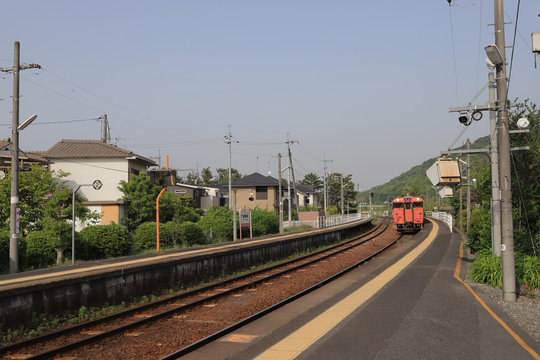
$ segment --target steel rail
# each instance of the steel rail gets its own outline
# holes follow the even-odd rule
[[[197,295],[253,276],[295,263],[318,256],[323,253],[331,251],[336,248],[345,246],[372,234],[380,229],[382,224],[367,232],[346,241],[321,250],[262,269],[220,282],[216,283],[184,293],[127,310],[112,315],[73,326],[0,348],[0,355],[30,346],[99,325],[103,323],[145,311],[180,299]],[[58,354],[66,352],[117,334],[163,318],[213,299],[227,295],[231,293],[267,280],[274,277],[279,276],[328,257],[361,244],[379,235],[389,227],[388,221],[380,232],[358,243],[303,264],[298,267],[291,268],[219,293],[166,311],[95,335],[43,352],[27,358],[28,359],[45,359],[53,357]]]
[[[400,234],[398,238],[380,250],[356,263],[320,282],[290,297],[255,314],[228,327],[212,334],[198,341],[183,348],[160,359],[161,360],[168,360],[177,359],[182,356],[187,354],[228,334],[235,330],[256,320],[267,314],[272,312],[293,301],[305,295],[340,277],[359,266],[370,260],[392,246],[398,241],[399,241],[404,234]]]

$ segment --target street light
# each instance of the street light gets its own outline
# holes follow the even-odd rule
[[[73,189],[72,196],[72,265],[74,265],[75,259],[75,219],[76,221],[75,214],[75,197],[76,193],[81,187],[88,186],[92,186],[95,190],[99,190],[102,186],[103,185],[101,181],[100,180],[96,180],[91,184],[82,184],[78,186],[79,187]]]
[[[20,125],[18,123],[18,105],[16,106],[17,114],[13,116],[12,127],[11,154],[11,195],[10,218],[10,230],[9,267],[10,273],[14,273],[18,272],[19,268],[18,244],[19,234],[19,191],[18,187],[19,179],[18,180],[19,172],[19,131],[30,125],[37,117],[36,113]]]

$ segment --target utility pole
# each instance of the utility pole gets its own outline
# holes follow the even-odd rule
[[[279,232],[283,234],[283,207],[282,186],[282,179],[281,158],[281,153],[278,153],[278,183],[279,181],[278,188],[278,192],[279,214]]]
[[[341,209],[341,214],[344,215],[344,197],[343,180],[343,174],[340,174],[340,189]]]
[[[102,115],[103,123],[103,129],[102,142],[107,143],[111,142],[110,141],[110,134],[108,130],[108,125],[107,114],[103,114],[105,115]]]
[[[295,142],[296,141],[289,140],[289,133],[287,133],[287,144],[289,160],[289,170],[292,175],[294,198],[295,206],[298,214],[299,210],[299,202],[297,193],[296,189],[296,185],[292,160],[292,157],[290,148],[290,144]],[[291,221],[290,214],[289,216],[289,221]],[[290,212],[290,208],[289,206],[289,210]]]
[[[323,155],[323,167],[324,171],[323,176],[323,186],[324,206],[324,212],[325,220],[326,222],[327,210],[327,166],[326,164],[328,160],[326,160],[325,155],[324,153]]]
[[[466,212],[466,231],[468,234],[470,226],[471,206],[471,186],[473,185],[470,174],[470,156],[471,155],[467,154],[466,169],[466,174],[468,186],[467,185],[466,204],[467,207]],[[466,149],[470,151],[470,139],[467,139],[466,144]]]
[[[11,158],[11,184],[10,219],[10,232],[9,263],[9,269],[10,273],[15,273],[19,271],[18,241],[19,237],[19,193],[18,188],[19,164],[18,160],[19,140],[18,132],[19,130],[19,71],[34,68],[42,69],[39,64],[20,65],[20,45],[19,41],[15,41],[14,46],[14,64],[12,68],[0,68],[1,72],[13,72],[13,88],[12,123]]]
[[[489,104],[491,109],[490,112],[490,133],[491,147],[490,151],[491,165],[492,201],[491,200],[492,238],[492,247],[493,251],[496,256],[501,256],[501,215],[500,200],[499,177],[498,144],[497,137],[498,135],[497,130],[495,104],[495,90],[496,86],[493,72],[492,71],[488,73],[489,87]]]
[[[515,269],[512,206],[511,175],[509,130],[508,125],[507,100],[507,87],[505,45],[503,0],[494,0],[495,44],[499,51],[502,57],[502,63],[496,65],[497,98],[498,124],[497,122],[498,134],[499,162],[501,201],[501,229],[502,243],[501,247],[502,263],[503,301],[516,301]]]
[[[233,209],[233,235],[233,241],[235,241],[237,236],[236,233],[236,210],[235,206],[233,207],[233,203],[235,203],[236,199],[233,200],[232,185],[232,141],[231,124],[228,127],[228,135],[224,137],[226,138],[229,149],[229,160],[228,179],[228,183],[229,209]]]

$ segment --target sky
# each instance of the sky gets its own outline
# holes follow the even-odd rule
[[[62,139],[101,139],[102,130],[101,115],[108,114],[112,144],[164,163],[167,154],[170,166],[184,176],[190,171],[229,167],[229,152],[225,137],[230,130],[232,137],[232,166],[245,175],[256,171],[278,177],[277,153],[287,156],[287,139],[293,142],[290,146],[297,180],[312,172],[322,177],[325,162],[328,171],[349,174],[362,191],[386,182],[430,158],[435,157],[455,142],[455,147],[489,134],[488,116],[470,125],[459,139],[463,127],[448,108],[468,105],[487,82],[484,46],[494,42],[493,2],[484,0],[458,0],[449,5],[446,0],[394,1],[297,0],[250,1],[63,1],[19,1],[4,3],[0,17],[0,69],[13,66],[14,41],[21,42],[21,63],[42,65],[42,69],[21,70],[20,93],[20,122],[37,113],[38,119],[20,133],[20,148],[24,151],[46,150]],[[535,69],[530,33],[540,31],[540,1],[524,0],[520,4],[508,98],[528,99],[540,105],[540,68]],[[13,82],[12,73],[0,72],[0,138],[10,138]],[[506,45],[513,45],[517,1],[504,2]],[[472,104],[487,104],[488,94],[486,89]],[[506,49],[509,64],[512,49]]]

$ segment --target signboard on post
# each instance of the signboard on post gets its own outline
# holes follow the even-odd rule
[[[240,209],[240,240],[242,240],[242,228],[247,227],[251,228],[250,229],[250,240],[252,237],[252,229],[251,214],[251,210],[249,209]]]

